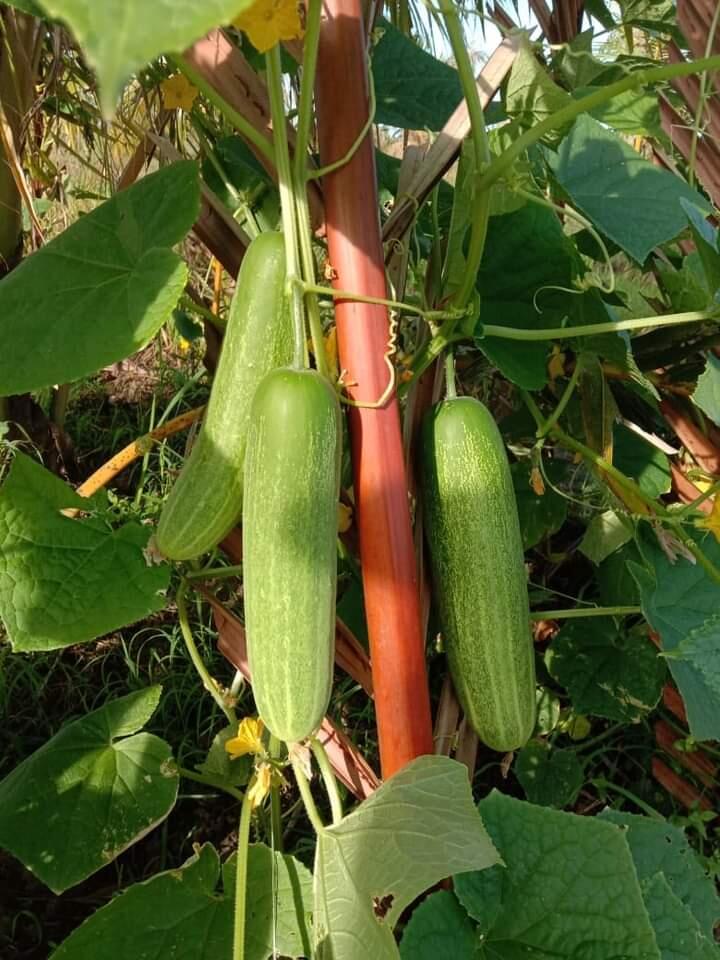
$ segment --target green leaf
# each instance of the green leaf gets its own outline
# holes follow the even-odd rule
[[[643,158],[619,137],[588,116],[580,116],[555,154],[546,150],[546,158],[558,181],[574,203],[598,228],[638,262],[642,263],[654,247],[676,237],[686,226],[686,216],[679,200],[685,198],[694,207],[706,213],[710,208],[702,196],[686,184],[680,177],[654,166]]]
[[[51,650],[86,641],[134,622],[164,607],[170,567],[150,565],[144,554],[150,532],[148,528],[130,522],[115,531],[94,512],[87,519],[71,519],[60,512],[67,509],[93,511],[93,502],[78,496],[70,487],[25,455],[17,452],[8,476],[0,491],[0,613],[15,651]]]
[[[453,878],[457,897],[472,917],[479,921],[484,944],[478,956],[484,960],[520,960],[521,956],[545,960],[659,960],[659,954],[643,902],[634,866],[623,834],[618,828],[591,817],[582,817],[526,803],[494,791],[479,804],[482,818],[506,865]]]
[[[633,535],[633,525],[625,515],[617,513],[613,510],[609,510],[595,516],[589,523],[584,536],[579,546],[579,550],[595,564],[599,565],[609,556],[630,540]]]
[[[671,477],[670,464],[667,456],[640,436],[619,423],[614,429],[613,458],[613,465],[629,477],[636,481],[642,490],[652,498],[668,492],[671,488]]]
[[[630,569],[640,589],[643,615],[660,637],[663,652],[671,654],[690,633],[716,617],[720,603],[720,586],[710,578],[702,566],[681,557],[673,562],[661,548],[653,535],[646,532],[638,539],[645,566],[630,563]],[[703,673],[688,661],[667,657],[667,664],[684,700],[691,734],[699,740],[720,738],[720,699],[708,685]],[[698,540],[698,544],[713,564],[720,565],[720,546],[710,534]]]
[[[531,127],[567,105],[571,100],[570,96],[554,82],[540,64],[528,42],[524,41],[514,60],[507,86],[506,99],[506,108],[508,115],[525,127]]]
[[[133,73],[164,53],[180,53],[213,27],[228,23],[250,5],[250,0],[205,0],[201,3],[179,3],[173,0],[106,0],[41,0],[41,5],[47,14],[66,23],[81,46],[90,65],[96,70],[100,83],[102,109],[106,116],[110,116],[126,82]]]
[[[607,606],[636,606],[640,604],[640,591],[628,567],[628,561],[640,562],[641,558],[637,546],[631,541],[605,559],[599,566],[597,576],[601,604]]]
[[[611,617],[596,617],[584,623],[580,620],[570,622],[559,632],[546,652],[546,662],[552,676],[566,689],[577,712],[625,722],[638,721],[658,703],[666,670],[651,642],[643,634],[621,633]]]
[[[702,934],[696,919],[673,892],[663,874],[659,874],[642,884],[642,892],[647,911],[654,930],[662,960],[718,960],[718,948],[714,941],[710,941]]]
[[[550,346],[549,342],[518,341],[480,335],[475,337],[475,344],[500,371],[506,379],[526,390],[540,390],[548,381],[547,365]],[[532,305],[520,302],[484,301],[481,308],[480,321],[480,331],[484,323],[507,327],[541,328],[545,322]]]
[[[693,394],[693,400],[697,405],[716,425],[720,425],[720,359],[712,353],[707,353],[706,358],[706,365],[705,369],[698,379],[696,388]]]
[[[714,882],[703,869],[683,830],[665,821],[607,809],[598,816],[623,828],[641,882],[649,882],[658,874],[662,874],[675,895],[697,920],[703,933],[710,936],[716,923],[720,918],[720,904]]]
[[[710,618],[700,626],[692,629],[673,651],[666,653],[666,658],[683,661],[692,665],[697,672],[701,675],[707,687],[712,693],[714,697],[720,700],[720,614]]]
[[[369,957],[390,958],[399,956],[392,931],[400,914],[416,897],[435,883],[453,873],[483,869],[498,862],[498,856],[486,834],[473,803],[465,766],[445,758],[429,756],[418,758],[388,780],[341,823],[326,830],[318,837],[315,872],[315,932],[317,960],[365,960]]]
[[[476,960],[477,935],[473,924],[452,893],[448,891],[442,890],[432,894],[415,909],[406,927],[400,946],[400,957],[404,960],[438,960],[438,958],[452,958],[452,960]]]
[[[225,743],[237,735],[237,725],[228,725],[218,732],[214,737],[206,759],[196,767],[200,773],[210,776],[231,786],[243,786],[248,782],[252,767],[254,758],[250,755],[239,757],[232,757],[225,748]]]
[[[179,777],[168,744],[153,735],[138,732],[154,713],[162,690],[156,685],[111,702],[69,725],[23,762],[0,783],[0,844],[17,858],[55,893],[60,893],[104,867],[163,820],[175,804]]]
[[[40,250],[23,261],[0,285],[0,337],[4,345],[0,357],[0,396],[8,396],[79,378],[124,358],[143,347],[170,316],[185,285],[188,270],[171,247],[182,240],[199,213],[199,185],[196,163],[184,160],[148,176],[83,217]]]
[[[698,311],[707,310],[710,306],[710,297],[707,287],[703,282],[703,275],[693,266],[700,261],[699,254],[695,251],[684,259],[682,266],[679,270],[656,268],[659,283],[669,299],[671,308],[675,312]]]
[[[263,230],[274,230],[278,227],[280,215],[279,193],[272,180],[243,139],[238,134],[218,139],[214,146],[214,157],[206,156],[202,166],[203,179],[211,189],[234,214],[238,209],[238,200],[248,204]]]
[[[706,285],[711,299],[715,299],[720,291],[720,252],[718,252],[718,232],[692,204],[683,199],[681,204],[689,222],[691,233],[706,281]]]
[[[567,501],[554,490],[546,483],[544,495],[537,495],[531,485],[530,463],[526,462],[518,462],[511,465],[511,471],[518,509],[522,537],[525,550],[530,549],[544,538],[553,534],[561,528],[567,516]],[[564,465],[547,462],[544,467],[553,485],[559,483],[566,472]]]
[[[176,956],[186,960],[201,960],[230,957],[232,951],[234,910],[233,891],[234,857],[224,865],[222,872],[224,891],[218,890],[221,874],[219,857],[214,848],[207,843],[180,868],[156,875],[146,882],[133,885],[94,914],[53,952],[51,960],[98,960],[98,943],[111,944],[113,960],[163,960]],[[245,960],[266,960],[273,955],[273,923],[277,948],[282,956],[294,958],[307,955],[303,945],[307,941],[296,916],[299,911],[304,927],[310,910],[312,881],[309,871],[293,857],[274,853],[263,844],[251,844],[248,851],[247,904],[245,946]],[[276,886],[273,890],[273,862],[275,866]]]
[[[677,8],[675,0],[621,0],[622,20],[624,24],[636,26],[651,32],[659,32],[670,36],[682,46],[685,40],[677,25]]]
[[[529,801],[536,804],[560,808],[573,804],[585,780],[583,767],[573,750],[551,749],[545,741],[531,741],[518,753],[513,769]]]
[[[643,91],[631,90],[619,95],[590,111],[590,116],[602,123],[610,126],[619,133],[658,137],[662,137],[662,130],[657,96]],[[573,90],[573,98],[580,99],[593,93],[602,88],[595,86],[583,86]]]
[[[460,81],[456,70],[433,57],[385,20],[380,20],[374,35],[380,37],[372,50],[372,64],[376,98],[376,122],[402,128],[440,130],[462,98]]]

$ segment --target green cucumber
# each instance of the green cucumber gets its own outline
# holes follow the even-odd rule
[[[268,371],[291,362],[293,354],[293,335],[285,294],[285,257],[283,237],[278,233],[262,233],[251,242],[242,262],[208,406],[200,434],[163,507],[156,535],[156,543],[162,554],[175,561],[192,559],[214,548],[239,520],[242,508],[243,467],[251,402],[258,385]]]
[[[535,725],[535,672],[522,541],[511,475],[502,437],[488,409],[475,398],[449,398],[429,413],[423,426],[423,494],[424,514],[440,622],[456,692],[468,720],[482,740],[494,750],[510,752],[528,741]]]
[[[273,735],[286,742],[302,741],[317,729],[328,707],[333,677],[337,556],[337,514],[340,482],[341,418],[337,395],[327,380],[314,371],[278,369],[266,376],[253,399],[246,457],[243,520],[243,556],[245,621],[249,662],[256,705],[260,716]]]

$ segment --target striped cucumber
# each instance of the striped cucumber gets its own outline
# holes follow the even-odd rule
[[[214,548],[238,521],[242,507],[243,467],[251,402],[258,385],[267,372],[290,362],[293,354],[292,328],[285,298],[285,257],[283,237],[278,233],[263,233],[252,241],[242,261],[222,348],[202,429],[162,510],[156,537],[157,546],[164,555],[175,561],[192,559]]]
[[[531,735],[535,720],[535,672],[522,541],[512,480],[502,437],[488,409],[476,399],[465,397],[448,399],[428,414],[423,427],[423,496],[425,521],[441,625],[457,695],[465,713],[480,738],[494,750],[509,751],[521,747]]]
[[[273,735],[286,742],[301,741],[316,730],[326,712],[331,690],[333,669],[337,554],[337,514],[340,479],[341,423],[339,402],[331,385],[315,371],[283,369],[268,374],[258,389],[252,405],[245,469],[243,536],[245,620],[249,663],[258,712]]]

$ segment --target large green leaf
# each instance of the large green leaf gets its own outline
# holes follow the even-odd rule
[[[568,623],[554,639],[546,654],[546,662],[551,674],[568,692],[576,712],[626,722],[636,721],[652,710],[659,700],[665,675],[665,668],[654,647],[645,636],[620,632],[611,617],[597,617],[586,623],[579,620]]]
[[[373,48],[372,63],[376,97],[376,122],[402,128],[440,130],[461,99],[462,94],[457,71],[441,61],[436,59],[385,20],[381,20],[376,33],[381,37]]]
[[[482,960],[520,960],[523,956],[541,960],[661,960],[643,903],[641,892],[628,846],[621,830],[596,818],[576,816],[516,800],[494,791],[480,803],[481,816],[506,865],[454,877],[455,892],[462,904],[479,923],[483,937],[478,956]]]
[[[714,926],[720,918],[720,902],[713,880],[703,869],[683,830],[665,821],[607,809],[599,816],[621,827],[626,831],[626,836],[640,881],[645,882],[653,879],[659,873],[664,876],[674,894],[697,920],[704,934],[711,936]]]
[[[630,569],[640,589],[643,614],[660,638],[663,650],[672,654],[691,632],[707,624],[710,630],[720,604],[720,587],[708,574],[702,566],[683,557],[672,558],[660,548],[654,535],[646,532],[639,541],[645,567],[630,562]],[[686,659],[667,658],[668,665],[685,703],[691,733],[699,740],[720,738],[720,699],[696,664]],[[720,545],[709,534],[698,541],[704,553],[716,566],[720,564]],[[715,640],[720,644],[720,632]]]
[[[400,957],[404,960],[437,960],[441,957],[456,960],[476,960],[477,936],[475,927],[453,894],[448,891],[441,890],[430,895],[413,913],[404,932],[400,947]]]
[[[111,945],[112,960],[164,960],[174,956],[186,960],[212,960],[229,957],[232,951],[234,907],[234,857],[222,869],[223,889],[218,890],[221,872],[218,853],[207,843],[183,867],[156,875],[146,882],[134,885],[97,912],[71,935],[52,955],[52,960],[98,960],[98,943]],[[265,960],[274,955],[274,944],[282,957],[307,956],[307,935],[304,929],[308,921],[312,894],[312,878],[308,870],[292,857],[273,852],[264,844],[251,844],[248,851],[245,960]]]
[[[654,94],[631,90],[618,96],[591,111],[590,115],[602,123],[612,127],[620,133],[641,135],[657,137],[662,136],[658,99]],[[587,86],[573,89],[573,98],[580,99],[593,93],[601,88],[594,86]]]
[[[641,264],[654,247],[677,236],[686,227],[687,221],[680,200],[684,198],[700,211],[709,212],[707,201],[681,178],[655,166],[643,158],[619,137],[591,117],[581,115],[555,154],[546,150],[546,156],[556,178],[573,202],[598,228]]]
[[[715,698],[720,700],[720,615],[716,615],[690,631],[672,652],[665,653],[669,660],[682,661],[691,665],[701,676],[707,687]]]
[[[154,735],[138,732],[154,712],[162,690],[157,685],[113,701],[67,726],[0,782],[0,843],[57,894],[76,884],[108,864],[166,817],[175,803],[179,778],[168,744]]]
[[[164,53],[179,53],[213,27],[228,23],[250,5],[250,0],[203,0],[202,4],[188,0],[85,0],[38,0],[47,15],[67,23],[91,65],[96,70],[100,83],[101,103],[106,116],[111,114],[124,85],[133,73]]]
[[[171,569],[166,565],[152,565],[143,554],[151,531],[134,522],[115,529],[94,512],[93,503],[80,497],[62,481],[24,454],[17,453],[6,481],[0,489],[0,613],[15,651],[48,650],[86,641],[140,619],[164,607]],[[86,519],[72,519],[60,512],[69,509],[91,512]]]
[[[713,939],[709,939],[703,935],[696,919],[673,892],[665,877],[660,873],[650,880],[643,882],[641,887],[646,908],[655,933],[662,960],[718,960],[718,948]]]
[[[183,239],[199,212],[199,183],[196,163],[183,160],[147,177],[84,216],[38,252],[29,257],[0,284],[0,396],[8,396],[79,378],[132,354],[147,343],[171,314],[186,282],[187,269],[172,247]]]
[[[508,115],[517,120],[522,126],[530,127],[566,106],[571,100],[570,95],[555,83],[541,65],[529,44],[524,41],[514,60],[506,91],[506,107]]]
[[[536,804],[561,808],[573,804],[584,782],[584,768],[573,750],[553,749],[544,741],[532,741],[518,752],[513,769],[529,801]]]
[[[369,799],[337,825],[325,830],[318,838],[316,854],[314,932],[318,960],[365,960],[369,957],[387,960],[398,957],[392,928],[403,910],[424,890],[453,873],[483,869],[498,862],[498,856],[485,831],[473,802],[465,766],[443,757],[421,757],[387,780]]]

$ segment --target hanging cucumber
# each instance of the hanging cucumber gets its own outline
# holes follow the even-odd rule
[[[442,630],[456,691],[464,712],[481,739],[494,750],[509,751],[521,747],[531,735],[535,720],[535,673],[522,542],[513,485],[503,441],[489,410],[473,397],[450,398],[430,412],[423,427],[423,497],[426,528]]]
[[[243,537],[245,618],[249,662],[256,702],[260,716],[274,735],[287,743],[302,740],[317,729],[328,707],[333,673],[337,547],[337,511],[340,477],[341,425],[339,401],[331,385],[315,371],[282,369],[269,373],[258,388],[252,406],[245,469]]]
[[[243,467],[251,401],[258,385],[267,372],[290,362],[293,354],[292,328],[285,298],[285,254],[282,234],[262,233],[250,244],[242,262],[206,415],[200,435],[163,507],[156,536],[157,546],[164,555],[175,561],[192,559],[214,548],[238,521],[242,507]]]

